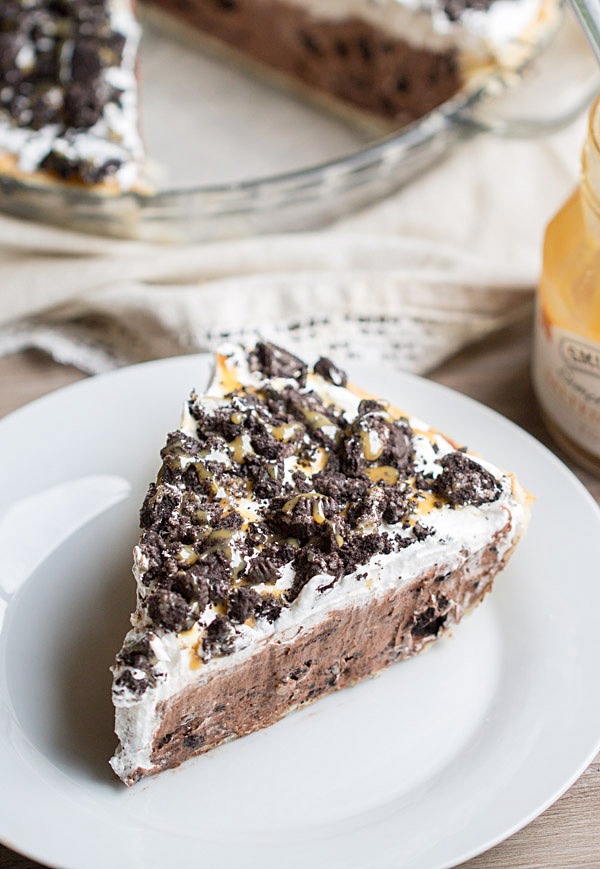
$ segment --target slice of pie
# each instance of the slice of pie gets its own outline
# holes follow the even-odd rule
[[[151,484],[141,511],[142,536],[133,557],[139,595],[131,629],[115,662],[113,691],[119,747],[110,764],[126,784],[178,764],[224,742],[272,724],[287,713],[421,651],[454,624],[486,594],[523,533],[528,519],[528,499],[515,478],[458,447],[442,433],[347,384],[345,373],[322,357],[313,368],[275,345],[259,342],[253,349],[227,345],[217,353],[215,376],[205,396],[192,395],[185,407],[181,427],[168,436],[156,482]]]

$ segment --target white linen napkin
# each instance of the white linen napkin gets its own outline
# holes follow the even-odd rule
[[[258,333],[310,357],[316,353],[384,360],[405,369],[424,373],[462,346],[528,313],[539,270],[544,226],[576,183],[586,121],[582,116],[562,132],[526,142],[483,135],[458,145],[442,163],[391,197],[321,231],[171,247],[96,237],[0,216],[0,355],[28,347],[43,348],[57,359],[93,373],[132,362],[208,349],[221,339],[250,338]],[[573,58],[586,51],[578,32],[572,31]]]

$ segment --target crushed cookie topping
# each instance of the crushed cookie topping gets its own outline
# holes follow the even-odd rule
[[[115,16],[110,0],[29,0],[4,0],[0,5],[0,123],[29,133],[37,156],[36,166],[64,179],[94,184],[113,176],[123,167],[136,159],[135,150],[141,147],[135,125],[135,64],[133,56],[137,44],[138,28],[132,14]],[[119,30],[125,19],[127,23],[127,33]]]
[[[452,452],[440,458],[437,476],[415,473],[413,435],[409,421],[378,400],[363,399],[352,414],[333,402],[325,385],[343,386],[347,376],[329,360],[319,360],[314,369],[276,345],[261,343],[247,355],[250,378],[224,395],[189,398],[186,431],[171,432],[162,453],[163,463],[156,482],[150,486],[140,514],[143,597],[139,622],[149,631],[183,632],[199,627],[198,655],[202,661],[232,653],[240,629],[261,622],[272,623],[299,598],[312,577],[324,577],[317,590],[323,593],[378,555],[393,553],[431,536],[421,504],[459,506],[494,501],[501,490],[493,475],[461,452]],[[136,689],[150,685],[153,660],[147,644],[122,653],[121,662],[137,673]],[[368,573],[358,571],[357,580],[365,582]]]

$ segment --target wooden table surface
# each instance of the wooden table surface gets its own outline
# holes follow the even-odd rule
[[[588,769],[562,798],[526,828],[492,850],[463,865],[469,869],[584,869],[600,869],[600,754]],[[432,374],[432,379],[465,393],[497,410],[526,429],[561,455],[600,502],[600,480],[575,467],[550,441],[539,415],[530,384],[529,373],[530,347],[530,323],[524,323],[511,328],[480,345],[463,352]],[[23,353],[0,360],[0,416],[43,394],[81,378],[81,373],[55,364],[38,353]],[[0,868],[30,869],[39,865],[0,845]]]

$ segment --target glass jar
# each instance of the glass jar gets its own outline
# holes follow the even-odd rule
[[[591,109],[587,137],[582,154],[582,172],[579,186],[547,227],[544,244],[542,273],[537,296],[533,365],[534,385],[545,421],[556,441],[582,465],[600,475],[600,97]]]

